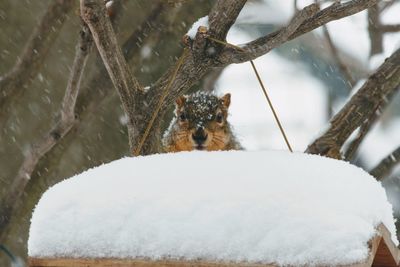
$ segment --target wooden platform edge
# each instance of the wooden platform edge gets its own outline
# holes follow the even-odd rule
[[[31,267],[65,267],[69,266],[80,267],[88,267],[92,266],[101,267],[171,267],[242,267],[276,267],[278,266],[273,264],[241,263],[215,262],[196,260],[161,260],[131,259],[118,259],[108,258],[86,259],[62,258],[40,258],[28,257],[28,265]],[[380,266],[395,267],[399,266],[400,258],[400,251],[393,242],[389,231],[382,223],[377,226],[377,233],[369,242],[369,253],[368,257],[364,262],[339,266],[342,267],[367,267],[375,265]]]
[[[384,266],[399,266],[400,258],[400,251],[394,243],[391,238],[391,234],[390,232],[383,223],[382,223],[378,225],[377,229],[377,233],[381,236],[381,240],[378,247],[378,250],[376,251],[374,264]],[[389,261],[392,260],[392,262]]]
[[[170,267],[223,267],[276,267],[279,265],[269,264],[245,263],[236,263],[214,262],[195,260],[190,261],[178,260],[161,260],[155,261],[135,259],[111,259],[113,258],[85,259],[59,258],[34,258],[30,257],[28,261],[28,266],[33,267],[65,267],[69,266],[78,267],[89,267],[93,266],[100,267]],[[381,238],[380,236],[376,236],[371,244],[372,244],[371,251],[368,258],[365,262],[348,265],[343,265],[339,267],[368,267],[372,266],[372,263]]]
[[[170,267],[220,267],[278,267],[277,265],[271,264],[263,264],[239,263],[208,262],[204,261],[195,261],[173,260],[150,261],[133,259],[113,259],[109,258],[99,259],[82,259],[60,258],[55,259],[53,258],[29,258],[28,263],[30,267],[65,267],[69,266],[78,267],[89,267],[93,266],[100,267]],[[339,267],[371,267],[374,259],[374,253],[370,253],[369,257],[365,262],[348,265],[342,265]],[[376,248],[377,248],[381,237],[376,237],[380,239],[376,242]]]

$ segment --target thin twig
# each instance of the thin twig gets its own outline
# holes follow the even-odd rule
[[[370,171],[370,174],[376,178],[379,181],[390,175],[390,174],[396,165],[400,163],[400,147],[396,149],[386,157],[382,159],[380,163]]]
[[[0,241],[4,237],[6,225],[8,224],[19,199],[23,193],[40,159],[55,145],[71,130],[75,122],[74,108],[79,90],[82,76],[92,44],[92,40],[90,32],[88,28],[84,26],[80,34],[80,37],[76,49],[75,57],[67,87],[61,107],[59,120],[53,128],[38,142],[32,145],[27,153],[23,162],[10,188],[0,204]]]
[[[386,10],[386,9],[390,7],[394,4],[396,0],[389,0],[391,1],[387,1],[383,3],[382,4],[382,5],[380,9],[380,11],[381,13]]]
[[[294,12],[298,12],[299,11],[298,4],[297,2],[299,1],[295,0],[293,2],[293,6]]]
[[[290,152],[294,152],[293,151],[287,137],[279,119],[276,112],[274,108],[271,100],[269,96],[268,95],[260,76],[257,70],[253,61],[251,60],[250,62],[253,69],[256,75],[261,87],[264,94],[268,102],[269,106],[270,107],[276,122],[278,126],[286,144]]]
[[[260,76],[254,63],[253,60],[250,60],[251,65],[254,72],[256,76],[264,95],[266,98],[268,104],[273,114],[275,120],[278,126],[286,144],[290,152],[294,152],[293,151],[289,142],[286,134],[284,130],[277,114],[270,98]],[[238,46],[219,40],[212,37],[208,37],[210,40],[224,45],[233,47],[236,49],[244,49]]]
[[[393,25],[388,24],[386,25],[381,25],[379,26],[379,30],[385,33],[390,33],[399,32],[400,30],[400,24],[391,24]]]
[[[378,5],[374,5],[368,9],[368,29],[370,40],[371,45],[370,52],[370,56],[372,56],[376,54],[380,54],[383,50],[383,33],[380,29],[381,25],[380,18],[380,14]]]

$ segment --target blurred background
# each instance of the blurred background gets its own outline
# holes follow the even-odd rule
[[[329,120],[385,59],[400,46],[400,32],[381,32],[381,49],[376,50],[371,43],[371,15],[364,11],[355,15],[328,24],[281,46],[255,61],[294,150],[301,152],[328,126]],[[76,110],[79,121],[69,134],[41,159],[14,214],[5,239],[0,241],[22,262],[26,259],[26,244],[32,210],[45,190],[59,181],[92,167],[129,155],[129,149],[125,117],[117,94],[108,78],[97,52],[93,48],[83,79],[83,86],[79,95]],[[75,48],[81,26],[78,4],[74,3],[66,12],[66,17],[48,30],[56,32],[44,59],[16,99],[6,110],[0,131],[0,199],[6,194],[24,159],[28,149],[51,129],[57,120],[75,52]],[[139,81],[145,86],[155,82],[173,63],[182,51],[182,37],[196,20],[207,15],[214,1],[177,1],[113,0],[110,12],[119,41],[128,57],[129,64]],[[243,146],[248,150],[287,149],[248,62],[216,70],[191,90],[215,90],[217,94],[232,93],[232,102],[229,119]],[[12,69],[34,30],[54,0],[33,1],[29,0],[0,0],[0,78]],[[228,41],[234,44],[241,44],[278,29],[288,22],[296,10],[314,1],[296,1],[250,0],[246,5],[228,35]],[[379,114],[379,118],[362,144],[352,163],[368,171],[400,145],[400,97],[398,93]],[[380,1],[378,11],[380,24],[400,25],[400,0]],[[383,182],[396,215],[400,217],[400,168],[396,168]],[[0,266],[10,266],[10,260],[0,250]],[[333,3],[324,0],[323,7]]]

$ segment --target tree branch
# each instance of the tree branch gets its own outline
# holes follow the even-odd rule
[[[67,129],[67,126],[64,127],[60,126],[57,131],[56,126],[46,135],[49,139],[52,132],[57,133],[55,136],[63,136],[63,138],[58,139],[56,143],[43,153],[41,157],[37,159],[37,163],[31,166],[30,169],[33,169],[30,174],[31,178],[28,182],[37,181],[37,174],[49,167],[48,161],[59,160],[63,153],[54,153],[55,147],[62,146],[68,147],[71,143],[76,138],[80,131],[72,129],[80,128],[85,124],[91,123],[89,114],[93,113],[99,105],[101,105],[103,99],[109,96],[107,88],[112,86],[108,79],[104,79],[104,77],[108,78],[106,71],[98,73],[89,83],[91,87],[89,92],[86,92],[86,96],[82,97],[81,90],[76,82],[79,80],[72,77],[77,75],[78,71],[74,71],[74,66],[81,66],[83,69],[86,62],[78,61],[75,59],[71,74],[69,86],[71,90],[67,89],[70,93],[65,93],[63,106],[67,106],[65,110],[60,111],[60,114],[65,113],[64,118],[73,118],[72,108],[75,101],[72,96],[76,94],[79,88],[79,96],[78,101],[75,107],[75,114],[80,119],[74,119],[73,124],[69,130],[62,134],[62,128]],[[158,3],[150,14],[133,32],[131,36],[124,44],[124,55],[130,59],[134,58],[141,50],[132,51],[138,41],[142,36],[149,34],[150,30],[157,25],[164,25],[165,21],[163,19],[157,20],[160,14],[159,5]],[[7,227],[0,227],[0,240],[4,240],[4,235]],[[27,157],[23,165],[27,166],[30,161]],[[7,202],[4,198],[4,202],[14,203],[10,196]],[[6,205],[0,206],[0,214],[3,214],[3,209]],[[45,145],[38,144],[33,147],[42,147]],[[7,217],[11,217],[12,210],[10,210]],[[160,31],[155,31],[156,35],[160,35]],[[87,32],[87,37],[91,37],[90,32]],[[66,104],[69,98],[71,105]],[[158,10],[158,16],[154,15]],[[60,121],[57,125],[63,124]],[[74,90],[73,85],[77,85]],[[39,165],[42,169],[38,170]],[[83,97],[86,99],[82,102]],[[118,16],[114,11],[114,15]],[[67,110],[71,110],[70,114]],[[8,224],[8,220],[4,225]]]
[[[349,162],[352,161],[356,153],[356,152],[367,135],[372,126],[374,125],[378,118],[378,115],[376,111],[378,110],[379,106],[377,106],[377,108],[373,113],[371,117],[363,122],[359,128],[359,131],[357,135],[354,140],[352,140],[344,154],[344,159]]]
[[[383,2],[380,10],[381,13],[387,9],[388,8],[392,6],[396,1],[397,0],[387,0],[389,1],[385,1],[384,4]]]
[[[81,0],[81,17],[89,27],[91,31],[98,50],[110,77],[119,95],[125,112],[129,119],[128,125],[129,141],[130,139],[131,150],[133,150],[132,143],[137,137],[136,129],[139,122],[136,119],[135,114],[136,106],[142,104],[140,99],[144,92],[143,89],[137,80],[133,75],[125,59],[119,46],[110,21],[106,13],[106,9],[103,0]]]
[[[386,98],[397,89],[400,83],[400,49],[396,50],[369,78],[360,89],[347,103],[330,122],[330,127],[323,135],[310,144],[306,151],[307,153],[324,155],[329,157],[341,159],[340,150],[345,142],[355,129],[356,129],[366,120],[371,117],[374,111],[384,98]]]
[[[159,80],[147,94],[138,95],[137,90],[124,100],[121,96],[125,111],[129,118],[128,130],[131,149],[137,146],[139,139],[142,135],[150,119],[150,115],[154,111],[160,97],[165,87],[168,83],[175,66],[172,66]],[[206,38],[203,36],[195,39],[195,43],[200,44],[193,48],[190,55],[185,59],[175,80],[163,106],[170,106],[175,99],[177,95],[188,89],[193,83],[198,81],[212,65],[213,61],[205,51],[207,45]],[[107,25],[107,21],[104,17],[104,11],[100,1],[82,0],[82,16],[91,29],[95,41],[100,53],[106,54],[107,51],[100,52],[107,49],[110,54],[119,49],[113,39],[113,33]],[[210,20],[210,29],[218,30],[218,36],[226,36],[228,29],[235,20],[245,1],[233,1],[220,0],[215,4],[219,8],[214,7],[209,16]],[[156,120],[156,126],[144,145],[142,152],[145,154],[159,152],[161,143],[158,136],[153,133],[159,133],[159,123],[165,111],[162,110]],[[122,65],[123,60],[117,55],[118,61],[105,55],[102,57],[106,66],[109,65],[108,70],[110,76],[117,76],[119,72],[127,72]],[[127,94],[127,89],[123,89],[128,82],[124,81],[129,75],[120,75],[119,84],[114,78],[114,87],[123,86],[118,91],[122,94]],[[194,62],[195,54],[201,55],[205,62]],[[135,86],[127,87],[128,88],[135,88]],[[130,103],[134,103],[131,105],[126,105]]]
[[[400,24],[391,24],[393,25],[387,24],[389,25],[380,25],[379,30],[385,33],[390,33],[399,32],[400,30]]]
[[[52,1],[37,27],[33,31],[22,53],[17,60],[11,71],[0,78],[0,121],[5,122],[5,113],[11,102],[24,92],[38,72],[55,40],[58,36],[61,28],[67,17],[68,12],[71,10],[75,3],[73,0],[62,0],[58,1]],[[4,123],[0,122],[0,127]]]
[[[161,32],[159,31],[153,31],[156,27],[168,25],[169,23],[166,19],[167,16],[161,16],[162,12],[168,13],[169,9],[165,9],[170,5],[165,5],[163,1],[156,4],[149,14],[133,31],[122,46],[122,51],[125,58],[128,62],[135,58],[140,51],[138,48],[138,44],[145,40],[147,36],[152,35],[154,39],[158,39]],[[103,66],[103,62],[101,61],[102,67],[99,71],[99,73],[92,77],[84,88],[86,89],[81,92],[76,109],[80,117],[84,117],[87,112],[89,106],[96,105],[101,102],[112,92],[114,92],[113,86],[106,70]],[[139,63],[135,61],[133,65],[137,65]]]
[[[347,66],[344,64],[339,55],[339,52],[334,44],[327,27],[327,25],[323,25],[322,27],[325,38],[326,39],[332,54],[334,60],[339,68],[341,72],[344,76],[350,88],[353,88],[356,82],[353,78]]]
[[[363,122],[359,128],[359,132],[355,138],[355,139],[351,141],[345,153],[344,154],[344,159],[347,161],[351,162],[355,156],[356,152],[367,135],[372,126],[374,125],[379,118],[384,109],[387,107],[390,102],[389,100],[393,98],[395,93],[400,89],[398,88],[387,95],[387,97],[381,99],[380,103],[379,104],[372,113],[370,117]]]
[[[215,38],[221,40],[225,40],[229,30],[236,20],[236,19],[243,7],[247,0],[235,0],[233,4],[231,0],[221,0],[216,2],[209,14],[209,28],[208,33]]]
[[[91,119],[89,114],[94,113],[96,109],[109,94],[109,87],[113,88],[112,85],[107,78],[106,80],[104,77],[108,78],[106,71],[101,71],[89,82],[90,90],[85,92],[85,96],[83,96],[80,88],[78,101],[75,108],[75,112],[79,118],[79,120],[74,120],[74,124],[70,130],[65,135],[63,139],[61,139],[45,153],[46,157],[42,156],[39,160],[37,166],[41,164],[45,168],[49,166],[49,163],[45,160],[53,160],[62,156],[60,153],[56,154],[53,152],[56,147],[61,145],[67,147],[72,143],[70,142],[76,138],[80,131],[73,131],[72,129],[83,127],[83,125],[90,123]],[[139,37],[149,34],[150,30],[157,25],[164,25],[164,19],[158,20],[158,16],[154,16],[156,11],[159,11],[159,5],[157,4],[150,14],[133,32],[131,36],[124,44],[124,55],[129,59],[134,58],[141,51],[137,49],[133,51],[134,46],[138,41]],[[35,181],[35,172],[32,172],[33,178]],[[155,35],[160,34],[160,31],[155,31]]]
[[[1,241],[4,234],[5,226],[8,224],[13,211],[18,201],[23,193],[28,182],[40,159],[70,131],[75,122],[74,108],[79,90],[82,76],[92,44],[92,40],[90,32],[88,28],[84,26],[80,34],[80,38],[77,45],[76,50],[75,57],[67,87],[61,107],[59,120],[53,128],[40,141],[35,144],[33,144],[27,153],[25,158],[7,194],[1,202],[0,209],[0,239]]]
[[[400,147],[396,149],[386,157],[375,167],[370,171],[370,174],[375,177],[378,181],[382,180],[390,174],[396,165],[400,163]]]
[[[380,15],[379,6],[377,5],[371,6],[373,7],[368,8],[368,31],[369,33],[371,46],[370,51],[370,56],[372,56],[376,54],[379,54],[383,52],[383,35],[381,30],[380,29],[381,24],[380,19]]]
[[[242,46],[243,49],[235,49],[231,47],[226,47],[219,57],[220,64],[225,65],[233,63],[240,63],[254,59],[265,54],[284,43],[313,30],[331,21],[337,20],[357,13],[376,4],[378,0],[354,0],[341,4],[337,2],[315,14],[314,11],[313,6],[309,6],[304,9],[302,14],[297,14],[305,20],[299,25],[295,25],[300,21],[295,19],[287,26],[279,30],[265,36],[259,38]]]

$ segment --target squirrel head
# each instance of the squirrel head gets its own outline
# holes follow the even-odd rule
[[[176,101],[176,125],[178,129],[176,144],[179,150],[191,151],[192,150],[222,150],[229,141],[230,135],[228,131],[229,126],[227,121],[228,111],[231,95],[228,93],[221,97],[220,98],[214,95],[200,92],[189,96],[181,96]]]

